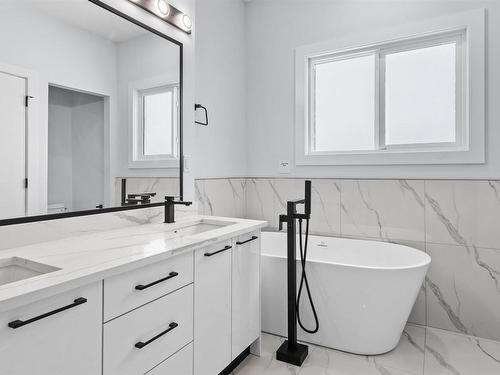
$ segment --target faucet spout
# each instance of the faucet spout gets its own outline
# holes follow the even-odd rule
[[[164,208],[165,218],[164,223],[174,223],[175,221],[175,205],[181,205],[188,206],[192,205],[192,202],[188,201],[175,201],[175,197],[171,196],[165,196]]]

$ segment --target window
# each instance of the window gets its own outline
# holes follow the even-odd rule
[[[327,152],[375,150],[375,82],[374,77],[376,62],[374,53],[369,54],[340,56],[336,58],[317,59],[312,64],[311,69],[313,76],[311,91],[312,98],[311,129],[311,142],[313,152]]]
[[[173,84],[150,88],[132,90],[132,100],[134,109],[132,133],[133,153],[131,163],[131,167],[145,167],[149,168],[158,167],[167,167],[163,162],[178,159],[178,132],[179,124],[178,101],[178,85]]]
[[[464,133],[460,103],[464,95],[461,83],[461,67],[464,56],[461,52],[463,33],[457,33],[452,35],[435,37],[379,46],[362,51],[353,51],[314,58],[310,60],[310,146],[310,153],[373,152],[404,148],[423,151],[430,148],[462,148],[464,139],[460,135]]]
[[[298,165],[389,164],[421,164],[484,163],[484,57],[485,53],[484,10],[476,10],[364,35],[347,36],[334,41],[296,48],[296,161]]]
[[[175,106],[174,97],[174,88],[166,88],[142,93],[142,117],[143,145],[143,157],[158,156],[172,156],[174,148],[173,143],[175,136],[175,128],[174,124],[175,120],[174,111]]]

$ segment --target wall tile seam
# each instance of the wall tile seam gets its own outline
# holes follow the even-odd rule
[[[341,180],[354,181],[401,181],[399,180],[413,181],[448,182],[495,182],[500,183],[500,177],[490,178],[472,178],[468,179],[464,178],[415,178],[395,177],[393,178],[387,177],[313,177],[308,176],[302,177],[294,177],[276,176],[264,177],[260,176],[256,177],[246,176],[235,176],[231,177],[208,177],[196,178],[195,181],[207,181],[220,180],[233,179],[274,180],[336,180],[343,181]]]

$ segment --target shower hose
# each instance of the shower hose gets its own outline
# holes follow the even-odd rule
[[[299,326],[306,332],[312,334],[318,332],[319,328],[319,321],[314,303],[312,298],[307,276],[306,269],[307,253],[309,233],[309,219],[306,219],[306,223],[305,240],[303,245],[302,226],[302,219],[299,219],[299,245],[300,249],[301,269],[302,269],[300,282],[296,304],[296,310],[298,321]],[[299,310],[299,306],[302,293],[304,285],[307,293],[314,319],[315,323],[314,329],[307,329],[302,323]]]

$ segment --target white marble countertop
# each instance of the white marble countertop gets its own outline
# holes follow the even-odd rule
[[[0,260],[17,257],[59,268],[59,270],[11,283],[0,285],[0,312],[5,311],[60,293],[121,273],[166,259],[175,255],[263,228],[267,222],[252,220],[206,216],[194,216],[189,218],[179,219],[175,224],[146,224],[73,237],[0,251]],[[175,231],[186,226],[213,222],[223,225],[218,228],[197,234],[177,235]]]

